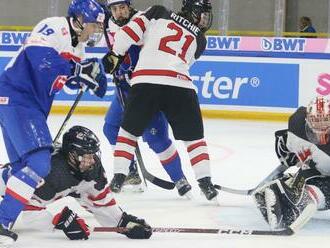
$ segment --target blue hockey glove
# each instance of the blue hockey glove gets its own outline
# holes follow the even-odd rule
[[[73,65],[73,69],[72,76],[67,79],[66,85],[72,88],[77,88],[77,86],[81,87],[85,85],[90,89],[93,90],[95,94],[99,97],[103,97],[105,95],[107,84],[106,76],[105,75],[103,66],[96,57],[91,59],[87,59],[79,63],[72,61]]]
[[[133,68],[129,67],[128,69],[125,69],[121,67],[113,73],[113,76],[117,79],[118,79],[119,82],[125,82],[129,83],[132,76]]]

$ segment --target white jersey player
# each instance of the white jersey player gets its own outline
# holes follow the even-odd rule
[[[257,205],[266,220],[270,225],[272,229],[291,228],[296,231],[300,228],[312,217],[316,210],[325,210],[330,209],[330,144],[329,140],[330,134],[330,101],[323,97],[317,97],[306,107],[301,107],[289,118],[288,129],[280,130],[275,133],[276,139],[276,152],[281,162],[288,167],[296,166],[299,170],[293,175],[286,175],[258,189],[255,194]]]
[[[63,136],[62,147],[58,149],[53,153],[51,161],[51,171],[40,186],[36,190],[30,201],[26,205],[22,215],[24,223],[28,225],[30,229],[35,229],[45,231],[49,231],[54,228],[62,230],[70,240],[87,239],[90,233],[89,229],[84,220],[66,206],[61,212],[54,216],[48,211],[47,206],[52,203],[65,197],[70,196],[76,199],[82,207],[91,213],[102,226],[117,227],[125,227],[129,224],[128,231],[124,233],[127,237],[137,239],[149,238],[151,235],[151,228],[144,220],[128,214],[124,212],[118,205],[109,187],[105,172],[101,162],[100,153],[100,145],[99,140],[93,132],[86,127],[78,126],[74,126],[67,131]],[[10,166],[0,169],[0,189],[4,190],[4,183],[11,175],[13,169]]]
[[[211,180],[209,157],[203,131],[203,124],[198,99],[188,72],[189,68],[194,61],[200,57],[206,46],[206,40],[204,32],[210,27],[212,21],[211,4],[209,0],[184,0],[181,13],[175,13],[162,6],[153,6],[144,13],[131,21],[117,32],[114,39],[113,53],[108,55],[104,60],[105,69],[113,71],[118,61],[132,45],[143,43],[138,62],[133,72],[131,81],[132,85],[115,149],[114,169],[116,172],[111,184],[121,180],[123,174],[127,175],[129,164],[129,158],[133,156],[136,145],[137,137],[141,136],[153,116],[159,111],[163,112],[172,128],[174,137],[179,140],[183,140],[189,153],[191,164],[202,191],[208,200],[215,198],[218,193]]]
[[[104,97],[107,83],[102,64],[95,58],[79,61],[74,54],[78,42],[84,42],[88,40],[90,35],[97,32],[103,26],[104,12],[101,6],[93,0],[73,0],[69,6],[68,17],[54,17],[43,20],[35,27],[13,63],[0,76],[0,125],[7,153],[13,168],[13,173],[7,182],[5,195],[0,204],[0,245],[13,243],[17,238],[17,234],[10,230],[13,224],[26,204],[30,199],[35,189],[41,180],[49,174],[52,145],[52,138],[47,123],[47,119],[56,93],[60,91],[64,85],[76,89],[82,87],[92,89],[97,96]]]

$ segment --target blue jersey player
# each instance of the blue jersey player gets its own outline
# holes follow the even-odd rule
[[[168,123],[163,113],[160,112],[155,115],[150,124],[146,129],[143,135],[143,140],[148,143],[149,147],[157,154],[164,168],[171,179],[175,183],[180,196],[184,195],[192,189],[185,177],[181,167],[181,161],[177,151],[173,143],[169,137],[168,128]],[[104,133],[111,145],[115,145],[122,137],[117,137],[122,119],[124,109],[121,103],[121,94],[125,97],[128,93],[130,87],[128,83],[131,74],[138,60],[140,49],[138,45],[131,46],[119,68],[114,74],[114,80],[117,84],[116,95],[105,118]],[[107,0],[106,5],[110,15],[105,24],[107,46],[111,48],[114,41],[113,37],[117,31],[131,20],[142,13],[132,8],[130,0]],[[131,157],[131,164],[129,171],[125,168],[115,169],[114,173],[121,173],[121,180],[112,182],[110,187],[115,192],[119,192],[126,177],[126,182],[134,184],[142,182],[138,176],[134,157]]]
[[[0,205],[0,246],[12,244],[17,238],[17,234],[11,231],[11,227],[26,204],[30,199],[38,185],[42,185],[43,179],[49,174],[52,145],[52,139],[46,121],[53,101],[54,95],[66,85],[72,88],[87,87],[91,89],[101,98],[105,93],[106,81],[102,65],[95,59],[78,62],[78,43],[87,41],[91,35],[102,30],[105,16],[103,8],[94,0],[73,0],[69,6],[68,17],[53,17],[42,20],[34,29],[20,51],[18,56],[13,63],[0,77],[0,124],[8,156],[12,165],[11,176],[7,180],[5,195]]]

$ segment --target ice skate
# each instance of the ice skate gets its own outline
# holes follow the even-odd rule
[[[191,189],[192,189],[191,185],[189,183],[186,178],[182,178],[176,182],[175,185],[177,189],[180,196],[183,196],[187,198],[188,199],[192,199]]]
[[[126,175],[120,173],[116,173],[113,178],[110,184],[110,188],[112,192],[117,193],[119,193],[121,190],[125,180],[126,176]]]
[[[199,186],[202,192],[205,196],[207,200],[211,201],[212,200],[216,200],[214,201],[218,202],[217,199],[218,192],[213,184],[212,185],[211,178],[209,177],[203,177],[205,178],[198,179]]]
[[[4,226],[0,224],[0,247],[2,248],[2,247],[6,248],[9,247],[17,240],[18,236],[17,234],[4,227]]]

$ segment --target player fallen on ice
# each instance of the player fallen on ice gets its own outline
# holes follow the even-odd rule
[[[296,231],[309,221],[317,210],[330,210],[330,144],[329,140],[330,134],[330,101],[323,97],[317,97],[309,103],[307,107],[301,107],[289,118],[288,129],[280,130],[275,133],[276,140],[275,145],[276,153],[282,164],[286,165],[291,171],[295,166],[297,170],[294,174],[285,173],[284,176],[279,178],[256,190],[254,195],[257,205],[263,216],[272,229],[281,229],[290,228]]]
[[[132,87],[130,90],[114,153],[114,168],[115,174],[110,184],[122,184],[122,178],[127,175],[137,142],[137,138],[141,136],[153,117],[159,111],[163,112],[173,131],[174,137],[178,140],[183,140],[190,158],[190,161],[200,188],[208,200],[215,198],[218,193],[211,181],[211,176],[209,158],[207,147],[204,137],[203,123],[198,99],[189,75],[189,68],[194,61],[200,57],[206,46],[205,32],[212,24],[212,8],[209,0],[184,0],[181,12],[175,13],[162,6],[152,6],[142,14],[131,21],[116,33],[114,39],[113,50],[103,58],[105,69],[111,72],[115,71],[126,52],[133,45],[142,45],[137,65],[134,69],[130,83]]]
[[[103,29],[104,11],[100,5],[93,0],[73,0],[69,6],[68,17],[53,17],[44,19],[37,24],[23,45],[18,55],[0,77],[0,124],[7,153],[13,169],[12,175],[8,180],[4,198],[0,205],[0,245],[12,244],[17,238],[16,234],[10,230],[12,225],[26,204],[30,199],[36,187],[49,173],[52,147],[52,138],[46,122],[56,93],[60,91],[65,85],[75,89],[82,87],[91,89],[98,97],[104,97],[107,83],[102,64],[97,59],[79,60],[80,51],[78,43],[86,42],[88,38]]]
[[[88,239],[90,231],[84,220],[66,206],[59,213],[54,216],[46,209],[48,205],[58,200],[68,196],[75,198],[80,205],[93,215],[98,222],[103,226],[116,227],[127,227],[128,231],[123,234],[132,239],[148,239],[152,233],[151,228],[144,220],[132,215],[126,213],[119,207],[109,187],[105,172],[101,162],[101,155],[99,139],[93,132],[85,127],[79,126],[74,126],[67,131],[63,136],[62,146],[55,150],[51,157],[51,164],[50,173],[38,187],[34,193],[30,201],[26,203],[25,208],[22,214],[22,221],[28,225],[30,229],[37,229],[42,231],[56,229],[62,230],[70,240]],[[0,189],[4,190],[5,184],[12,175],[12,167],[8,166],[0,170]]]

